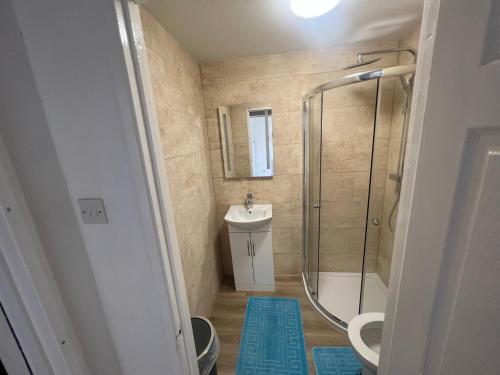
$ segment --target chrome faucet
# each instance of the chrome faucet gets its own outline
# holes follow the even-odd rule
[[[247,193],[246,204],[247,209],[249,210],[253,208],[253,194],[254,193],[251,192]]]

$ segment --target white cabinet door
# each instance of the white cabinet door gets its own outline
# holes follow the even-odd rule
[[[247,232],[243,233],[230,233],[230,242],[234,277],[236,286],[241,285],[249,285],[254,284],[254,280],[252,258],[250,248],[250,234]]]
[[[274,271],[272,245],[272,232],[254,232],[250,233],[252,249],[254,254],[253,261],[255,284],[259,284],[274,285]]]

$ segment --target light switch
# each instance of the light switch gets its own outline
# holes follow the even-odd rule
[[[103,224],[108,223],[108,221],[105,208],[104,203],[102,198],[83,198],[78,200],[78,202],[82,219],[85,224]]]

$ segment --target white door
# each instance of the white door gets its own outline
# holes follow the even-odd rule
[[[12,331],[7,318],[4,314],[3,307],[0,311],[0,374],[4,374],[4,369],[8,375],[30,375],[30,371],[20,348]]]
[[[244,233],[230,233],[230,242],[233,267],[233,272],[236,286],[241,285],[254,285],[254,279],[252,257],[250,246],[250,234],[246,232]]]
[[[391,273],[390,298],[386,316],[379,374],[433,374],[460,375],[500,374],[500,0],[426,0],[415,91],[404,187],[398,219],[398,232],[395,243],[395,259]]]
[[[254,256],[253,261],[255,284],[262,285],[262,284],[269,285],[274,284],[274,277],[272,243],[272,232],[254,232],[250,234],[251,236],[251,243]]]

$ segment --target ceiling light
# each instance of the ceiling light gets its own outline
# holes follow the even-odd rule
[[[306,18],[310,18],[319,16],[324,14],[328,12],[338,5],[341,0],[291,0],[291,8],[294,13],[298,16]]]

